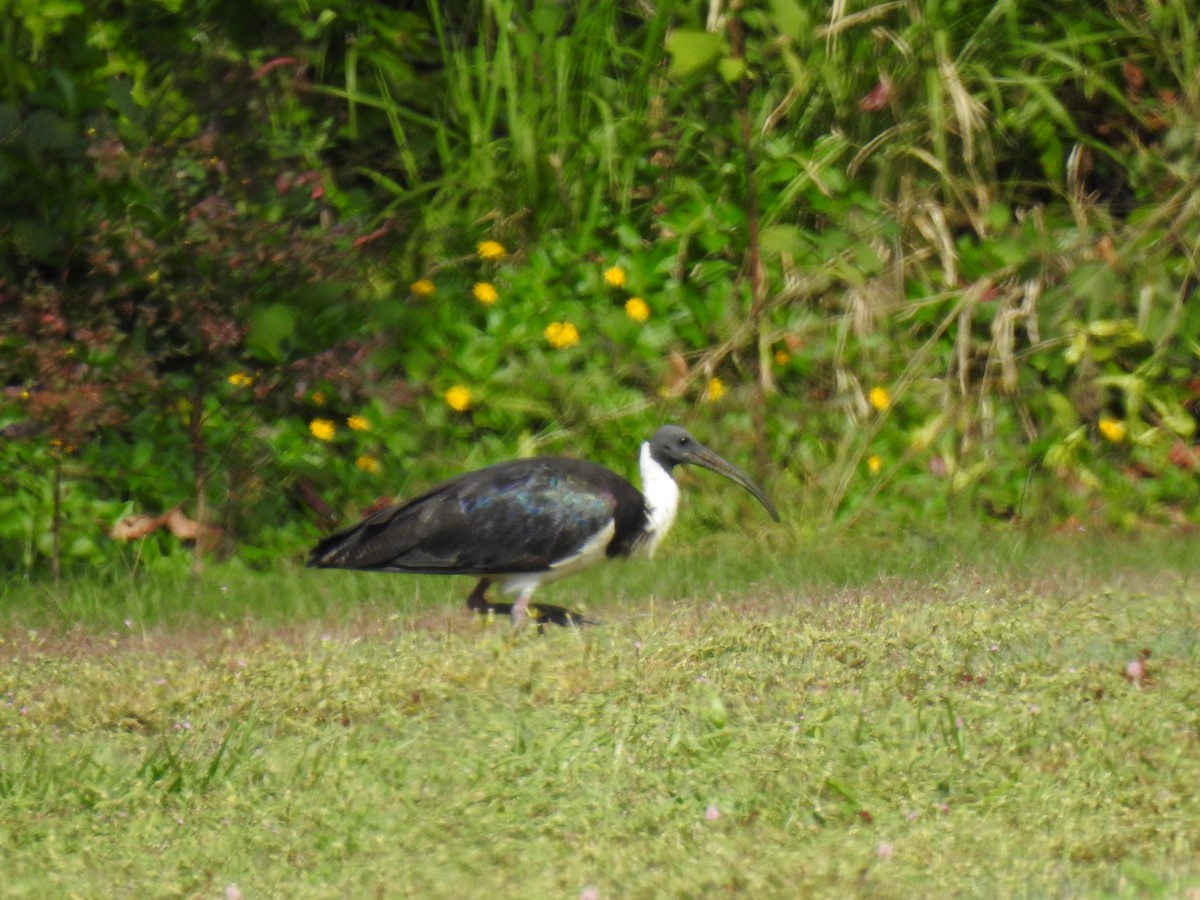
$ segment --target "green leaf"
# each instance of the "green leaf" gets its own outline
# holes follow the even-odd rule
[[[853,250],[854,264],[858,270],[866,274],[874,274],[882,270],[884,261],[874,247],[869,242],[860,242]]]
[[[700,30],[680,29],[671,33],[666,40],[666,48],[671,57],[669,72],[670,76],[676,78],[684,78],[716,62],[722,51],[723,39],[720,34]]]
[[[1006,228],[1012,221],[1012,215],[1011,210],[1008,205],[1001,203],[993,203],[988,208],[986,214],[986,221],[989,228],[996,231]]]
[[[81,14],[84,10],[83,4],[77,0],[42,0],[39,11],[42,17],[46,19],[64,19],[74,15]]]
[[[555,4],[538,4],[533,7],[530,16],[530,21],[536,34],[542,39],[550,39],[555,37],[561,29],[566,17],[566,7]]]
[[[980,479],[991,468],[991,462],[984,460],[965,468],[955,471],[951,479],[951,491],[962,491]]]
[[[1087,329],[1090,334],[1097,337],[1112,338],[1121,338],[1133,343],[1140,343],[1144,339],[1138,331],[1134,322],[1128,319],[1121,319],[1117,320],[1099,320],[1088,323]]]
[[[1021,238],[1014,236],[1007,236],[991,242],[988,246],[995,257],[1002,265],[1011,266],[1017,265],[1028,258],[1029,252],[1027,245]]]
[[[771,0],[771,22],[779,32],[802,42],[807,42],[810,30],[810,17],[798,0]]]
[[[799,227],[788,225],[773,225],[763,229],[760,234],[760,247],[765,254],[772,256],[778,256],[784,253],[797,254],[803,252],[806,246],[803,232]]]
[[[259,311],[252,317],[246,341],[249,350],[256,355],[280,362],[284,357],[282,344],[291,337],[295,329],[295,321],[292,313],[284,304],[274,304]]]
[[[38,262],[47,263],[55,261],[60,243],[61,236],[57,230],[48,224],[29,219],[21,219],[14,223],[11,230],[13,241],[19,252]]]
[[[20,114],[18,108],[12,103],[0,103],[0,141],[10,141],[15,136],[20,125]]]
[[[719,61],[717,65],[718,72],[726,82],[731,84],[737,82],[746,75],[747,67],[744,59],[735,57],[722,57]]]
[[[31,154],[37,155],[49,150],[62,151],[74,146],[79,142],[74,128],[55,112],[45,109],[39,109],[27,116],[21,124],[17,134],[21,143]]]
[[[1057,391],[1046,391],[1045,399],[1051,411],[1054,426],[1058,431],[1067,432],[1078,427],[1078,413],[1069,398]]]
[[[92,538],[85,536],[79,536],[74,539],[67,549],[67,554],[74,557],[89,557],[95,555],[97,551],[97,546],[95,542]]]
[[[1183,437],[1189,437],[1195,432],[1196,426],[1195,420],[1185,407],[1172,400],[1167,400],[1151,397],[1150,402],[1163,424],[1174,433]]]

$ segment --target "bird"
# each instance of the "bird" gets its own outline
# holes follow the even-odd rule
[[[752,494],[777,523],[781,517],[765,493],[746,473],[711,450],[678,425],[663,425],[640,448],[639,463],[642,491],[612,470],[588,460],[558,457],[534,457],[503,462],[459,475],[413,498],[382,509],[350,527],[325,537],[309,552],[308,567],[390,572],[471,575],[480,578],[467,599],[467,608],[482,614],[508,613],[515,627],[529,620],[568,626],[596,624],[593,620],[563,607],[530,601],[539,587],[608,560],[642,552],[651,556],[675,521],[680,491],[672,473],[678,465],[696,465],[725,476]],[[485,595],[494,582],[504,594],[516,596],[512,603],[489,602]]]

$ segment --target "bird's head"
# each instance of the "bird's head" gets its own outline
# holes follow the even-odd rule
[[[675,425],[664,425],[658,429],[648,443],[651,457],[669,474],[676,465],[692,464],[705,468],[720,474],[742,486],[760,502],[776,522],[781,521],[777,511],[762,489],[757,486],[746,473],[700,443],[683,428]]]

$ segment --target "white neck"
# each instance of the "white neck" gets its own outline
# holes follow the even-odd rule
[[[653,554],[658,544],[670,528],[675,518],[678,504],[679,490],[674,478],[651,456],[649,442],[642,444],[639,460],[643,494],[646,502],[648,519],[647,552]]]

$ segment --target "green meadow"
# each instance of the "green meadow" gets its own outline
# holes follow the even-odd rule
[[[1042,896],[1195,897],[1200,890],[1199,597],[1191,539],[1157,534],[1115,538],[1080,533],[1031,538],[1006,528],[958,538],[846,536],[785,542],[754,533],[669,541],[655,561],[607,566],[546,591],[547,601],[579,604],[604,624],[587,630],[513,631],[506,620],[474,620],[461,606],[469,581],[282,569],[267,573],[216,565],[194,579],[166,574],[4,587],[0,659],[0,824],[6,897],[377,897]]]

